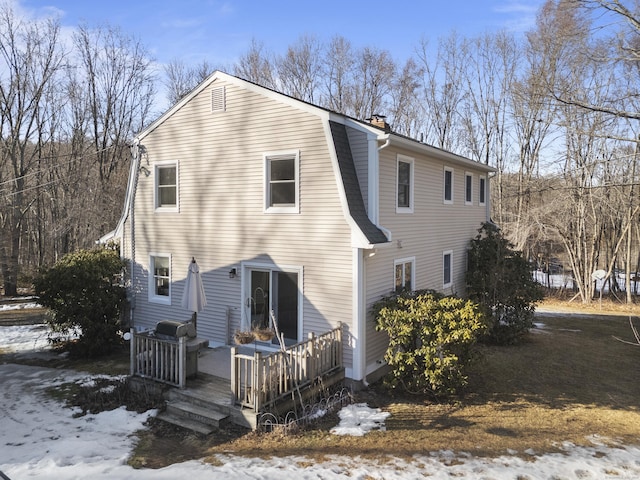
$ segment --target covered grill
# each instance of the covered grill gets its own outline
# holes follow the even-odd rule
[[[160,339],[178,342],[181,337],[186,337],[186,377],[194,377],[198,371],[198,358],[200,349],[208,347],[208,340],[201,339],[196,337],[196,330],[195,326],[191,321],[183,322],[168,320],[163,320],[158,322],[153,333],[155,337]]]
[[[181,322],[169,320],[164,320],[157,323],[154,333],[156,337],[167,340],[176,340],[181,337],[196,338],[196,329],[192,322]]]

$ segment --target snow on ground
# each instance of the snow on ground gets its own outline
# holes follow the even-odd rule
[[[317,479],[421,479],[426,477],[433,480],[457,478],[493,480],[578,479],[640,479],[640,448],[632,446],[606,447],[601,439],[592,438],[592,447],[583,448],[570,444],[563,445],[563,454],[534,455],[526,460],[516,456],[516,452],[507,452],[499,458],[476,458],[467,454],[440,451],[408,461],[391,458],[385,464],[350,456],[335,456],[319,463],[301,457],[285,457],[266,460],[225,455],[217,455],[218,465],[211,465],[198,461],[185,462],[158,470],[135,470],[125,464],[135,442],[134,432],[144,427],[144,423],[155,411],[139,414],[122,409],[74,418],[75,411],[48,397],[44,391],[49,387],[72,381],[84,382],[90,381],[84,373],[13,364],[1,364],[0,369],[0,470],[12,480],[45,479],[165,480],[178,478],[243,480],[248,479],[310,480]],[[373,426],[382,430],[386,413],[361,404],[348,406],[341,413],[341,422],[335,433],[365,435],[364,429]],[[46,347],[40,343],[43,332],[43,326],[0,327],[0,346],[17,351]]]

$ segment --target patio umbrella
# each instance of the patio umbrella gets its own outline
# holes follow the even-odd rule
[[[204,288],[198,265],[194,257],[189,265],[185,287],[181,303],[181,306],[186,309],[193,312],[193,319],[194,327],[197,328],[196,321],[198,312],[202,311],[207,304]]]

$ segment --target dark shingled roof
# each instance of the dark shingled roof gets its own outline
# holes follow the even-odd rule
[[[385,234],[377,227],[373,224],[367,215],[355,168],[345,125],[333,121],[329,121],[343,184],[345,191],[350,214],[366,237],[371,244],[387,243],[388,240]]]

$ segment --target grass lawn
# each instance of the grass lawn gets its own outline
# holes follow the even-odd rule
[[[613,336],[633,340],[627,316],[595,314],[586,315],[571,312],[562,314],[540,314],[536,320],[544,325],[531,332],[522,344],[509,347],[479,346],[480,357],[471,374],[468,392],[462,399],[449,403],[434,403],[430,398],[389,393],[379,384],[356,394],[355,400],[392,413],[386,422],[386,431],[372,432],[363,437],[332,436],[330,429],[338,423],[337,415],[328,416],[315,428],[288,435],[274,433],[262,434],[243,431],[215,433],[204,439],[160,424],[143,433],[131,464],[159,467],[177,461],[208,456],[213,463],[217,453],[267,457],[303,454],[311,459],[320,459],[327,455],[361,456],[383,460],[390,455],[404,458],[441,450],[470,453],[481,456],[494,456],[517,453],[523,456],[560,451],[561,442],[571,442],[577,445],[590,445],[593,438],[607,443],[640,444],[640,348],[618,342]]]
[[[449,403],[435,403],[430,398],[388,392],[380,384],[356,393],[355,400],[391,413],[384,432],[372,432],[362,437],[333,436],[329,430],[339,422],[336,414],[329,415],[313,428],[289,435],[253,433],[239,427],[231,427],[203,437],[157,421],[152,421],[149,429],[139,433],[138,445],[129,462],[134,466],[161,467],[176,462],[205,457],[216,463],[215,453],[257,456],[305,455],[312,461],[328,455],[362,456],[383,461],[391,455],[404,458],[441,450],[488,456],[517,453],[524,456],[558,451],[563,441],[588,446],[594,438],[607,443],[640,444],[640,348],[617,341],[614,336],[633,341],[625,307],[593,305],[587,314],[578,304],[550,304],[547,300],[539,310],[561,310],[565,313],[539,313],[537,319],[542,325],[531,332],[522,344],[509,347],[479,346],[479,358],[470,374],[470,384],[464,397]],[[62,359],[46,366],[70,368],[98,373],[122,374],[128,372],[128,350],[101,360],[77,361]],[[14,360],[12,355],[3,355],[5,362]],[[640,318],[635,323],[640,328]]]

